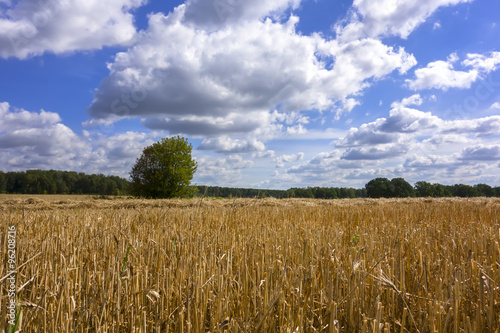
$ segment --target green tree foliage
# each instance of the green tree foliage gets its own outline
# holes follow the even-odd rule
[[[424,181],[420,181],[415,183],[415,189],[417,198],[418,197],[433,197],[434,195],[434,188],[432,184]]]
[[[246,188],[236,188],[213,186],[197,186],[197,190],[196,197],[209,197],[232,198],[262,198],[266,197],[283,198],[287,198],[287,191],[283,190],[258,189]]]
[[[491,197],[495,196],[495,189],[490,186],[486,184],[478,184],[474,186],[474,187],[480,196]]]
[[[151,198],[163,198],[184,197],[189,196],[194,194],[194,189],[190,187],[190,183],[197,168],[197,162],[191,157],[192,145],[188,143],[187,139],[177,136],[178,137],[166,138],[145,148],[142,154],[137,160],[130,174],[131,178],[131,193],[136,196]]]
[[[452,195],[447,186],[445,186],[441,184],[435,183],[437,184],[433,184],[433,189],[434,197],[451,197]]]
[[[434,183],[433,184],[423,181],[416,182],[414,187],[402,178],[395,178],[391,180],[384,178],[378,178],[369,182],[366,187],[361,189],[330,187],[291,188],[287,190],[267,190],[221,187],[199,186],[197,196],[203,196],[227,198],[249,198],[264,197],[287,198],[305,198],[328,199],[378,197],[441,197],[464,196],[495,196],[500,197],[500,187],[494,187],[484,184],[480,184],[473,186],[465,185],[461,184],[457,185],[445,185]]]
[[[4,193],[8,193],[6,191],[7,186],[6,177],[5,173],[0,171],[0,194]]]
[[[448,197],[452,196],[450,190],[450,186],[445,186],[437,183],[433,184],[424,181],[420,181],[415,183],[415,193],[417,197]]]
[[[469,185],[461,184],[456,184],[452,186],[451,185],[450,190],[453,196],[460,197],[476,197],[481,195],[476,188]]]
[[[0,193],[15,194],[78,194],[107,195],[126,194],[128,187],[128,181],[116,176],[92,175],[88,175],[81,173],[51,170],[47,171],[41,170],[29,170],[25,172],[8,172],[6,173],[0,172]]]
[[[392,197],[415,197],[415,189],[406,181],[402,178],[393,178],[391,181],[393,194],[392,192]]]
[[[394,196],[394,186],[389,179],[385,178],[377,178],[368,182],[365,186],[367,192],[367,196],[371,198],[388,198]]]
[[[313,192],[311,188],[295,188],[294,191],[294,197],[301,198],[314,198],[314,196]]]
[[[402,178],[395,178],[390,181],[384,178],[379,178],[371,181],[364,188],[358,189],[351,188],[323,187],[293,188],[286,190],[235,188],[212,186],[198,186],[196,196],[200,197],[243,198],[261,198],[265,197],[286,198],[308,198],[327,199],[377,197],[410,197],[414,194],[418,197],[472,197],[476,196],[493,197],[500,197],[500,187],[492,187],[486,184],[478,184],[473,186],[461,184],[447,185],[422,181],[416,182],[412,192],[411,185]],[[23,172],[0,172],[0,193],[15,194],[79,194],[102,195],[128,195],[129,182],[125,179],[116,176],[90,175],[70,171],[42,170],[30,170]]]

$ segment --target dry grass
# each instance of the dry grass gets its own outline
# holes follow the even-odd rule
[[[18,295],[23,305],[22,332],[185,332],[218,331],[267,332],[493,332],[500,328],[500,224],[500,199],[479,199],[295,200],[103,200],[64,198],[52,201],[41,198],[2,198],[0,202],[0,228],[5,231],[9,225],[17,225],[18,265],[28,262],[18,272]],[[3,282],[0,288],[1,309],[6,307],[6,291]],[[6,255],[6,236],[0,239],[1,259]],[[0,264],[0,278],[6,275],[6,265]],[[1,318],[0,333],[7,329]]]

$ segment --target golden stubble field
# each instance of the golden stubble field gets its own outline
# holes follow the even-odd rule
[[[7,313],[7,229],[16,226],[17,264],[17,298],[22,306],[20,325],[22,332],[406,332],[494,332],[500,329],[500,199],[352,199],[348,200],[254,199],[217,200],[209,199],[179,200],[95,200],[90,197],[0,196],[0,259],[0,299],[1,313]],[[0,332],[7,332],[7,317],[2,314]]]

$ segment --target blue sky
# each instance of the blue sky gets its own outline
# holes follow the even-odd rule
[[[500,185],[500,18],[500,2],[493,0],[366,0],[344,1],[322,0],[196,0],[180,1],[110,0],[101,2],[77,0],[0,0],[0,170],[55,169],[126,176],[144,147],[170,135],[187,136],[199,165],[194,184],[279,189],[312,186],[338,186],[361,187],[375,177],[403,177],[411,183],[422,180],[433,182]]]

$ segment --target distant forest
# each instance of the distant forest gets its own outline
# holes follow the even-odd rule
[[[125,179],[121,178],[117,176],[91,175],[69,171],[60,171],[52,170],[48,171],[38,170],[29,170],[25,172],[0,172],[0,193],[15,194],[85,194],[108,195],[126,195],[129,182]]]
[[[197,186],[196,197],[242,198],[261,198],[265,197],[286,198],[313,198],[324,199],[378,197],[500,197],[500,187],[492,187],[486,184],[478,184],[473,186],[461,184],[449,185],[433,184],[423,181],[417,182],[413,187],[402,178],[395,178],[391,180],[384,178],[376,178],[367,183],[365,188],[360,189],[340,187],[321,187],[291,188],[287,190],[274,190],[209,186]],[[77,194],[100,195],[128,195],[129,182],[125,179],[115,176],[107,176],[100,174],[89,175],[70,171],[45,170],[29,170],[24,172],[0,172],[0,193],[5,194]]]

